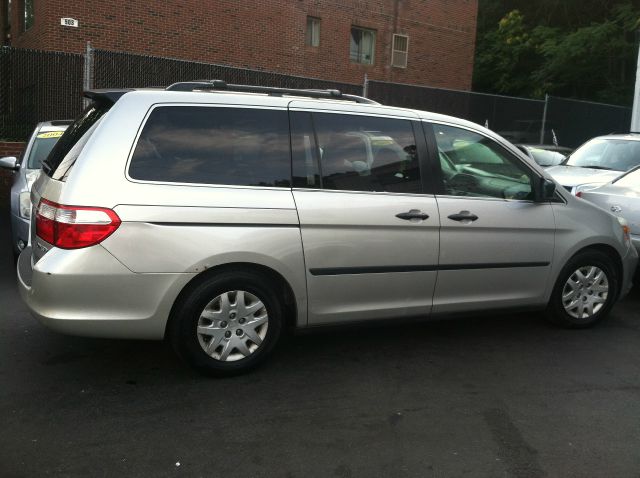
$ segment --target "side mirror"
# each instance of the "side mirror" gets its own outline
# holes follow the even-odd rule
[[[555,195],[556,188],[556,184],[552,180],[545,178],[540,178],[536,190],[536,202],[547,202],[553,199]]]
[[[0,158],[0,167],[14,171],[18,170],[20,165],[18,164],[17,159],[18,158],[11,156],[6,157]]]

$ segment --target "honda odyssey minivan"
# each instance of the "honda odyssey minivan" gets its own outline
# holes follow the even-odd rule
[[[416,110],[388,107],[334,90],[300,90],[232,85],[216,80],[175,84],[164,90],[110,90],[86,92],[94,102],[67,130],[44,163],[44,171],[32,189],[31,241],[18,260],[18,280],[22,297],[37,318],[55,331],[86,336],[170,340],[180,355],[198,370],[219,375],[239,373],[257,365],[269,355],[286,327],[297,329],[370,321],[439,317],[489,310],[538,309],[558,325],[575,328],[587,327],[606,317],[617,300],[629,291],[637,260],[625,222],[562,189],[511,144],[482,126],[456,118]]]

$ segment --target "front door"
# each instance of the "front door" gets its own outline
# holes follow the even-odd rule
[[[533,202],[533,183],[539,176],[519,158],[495,141],[477,131],[444,124],[425,125],[425,132],[436,146],[442,175],[442,183],[437,198],[441,221],[439,268],[433,308],[434,313],[462,312],[485,309],[540,305],[544,303],[554,249],[555,222],[551,204]]]
[[[420,174],[420,160],[426,160],[425,148],[416,143],[414,130],[419,130],[420,124],[410,117],[405,118],[308,111],[290,111],[292,137],[294,196],[299,216],[306,268],[309,311],[309,325],[411,316],[425,316],[430,313],[435,282],[439,242],[439,218],[434,195],[424,194],[423,179]]]

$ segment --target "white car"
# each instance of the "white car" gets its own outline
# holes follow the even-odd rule
[[[612,134],[591,139],[566,158],[564,162],[560,165],[548,168],[547,172],[561,185],[574,194],[584,188],[608,183],[630,169],[640,165],[640,134]]]

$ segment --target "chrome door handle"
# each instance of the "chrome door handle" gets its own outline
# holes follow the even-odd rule
[[[401,219],[406,220],[416,219],[425,220],[429,218],[429,215],[426,214],[421,212],[420,210],[413,209],[409,211],[397,214],[396,213],[396,217]]]
[[[449,215],[448,218],[455,221],[474,221],[478,219],[478,216],[469,212],[470,211],[461,211],[460,213]]]

